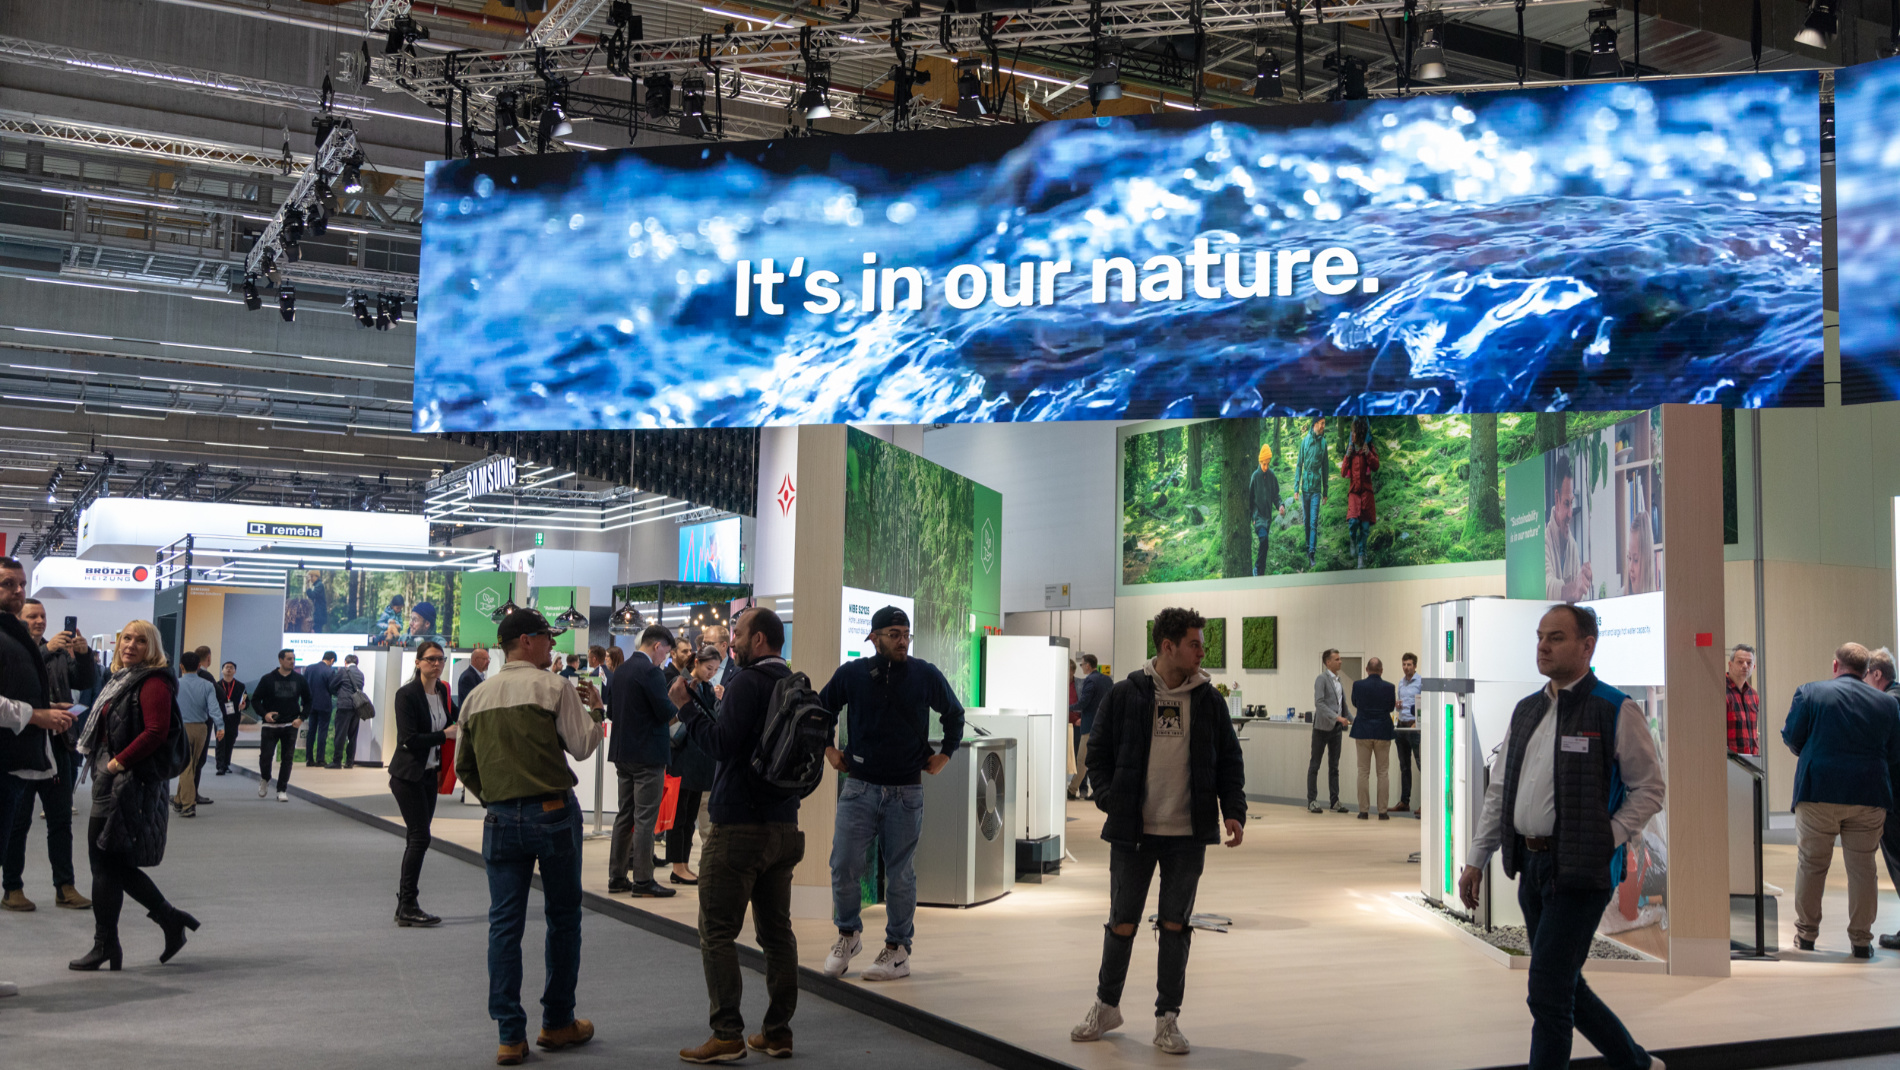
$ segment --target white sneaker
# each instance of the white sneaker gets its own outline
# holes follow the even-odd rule
[[[1170,1012],[1156,1017],[1156,1031],[1153,1044],[1166,1054],[1185,1055],[1190,1051],[1189,1043],[1178,1029],[1178,1012]]]
[[[279,791],[277,794],[277,800],[286,803],[291,800],[286,791]]]
[[[894,948],[887,946],[882,949],[872,966],[863,971],[862,979],[866,981],[884,981],[902,978],[910,974],[908,949],[900,947]]]
[[[862,950],[861,935],[854,933],[847,936],[841,934],[830,950],[822,970],[826,976],[836,978],[844,975],[852,958]]]
[[[1086,1013],[1082,1022],[1073,1028],[1070,1034],[1072,1041],[1081,1042],[1090,1042],[1099,1040],[1106,1033],[1123,1025],[1123,1018],[1118,1007],[1105,1004],[1097,999]]]
[[[267,798],[269,793],[269,781],[264,781],[260,783],[257,796],[261,799]]]

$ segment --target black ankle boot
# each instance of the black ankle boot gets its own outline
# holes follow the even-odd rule
[[[110,941],[96,939],[91,951],[84,957],[69,962],[69,969],[76,971],[96,971],[103,965],[108,965],[112,971],[119,971],[122,966],[123,953],[121,947],[116,940]]]
[[[400,897],[394,920],[399,927],[427,927],[439,924],[442,919],[421,909],[416,897]]]
[[[165,937],[165,946],[159,959],[161,963],[169,962],[187,942],[186,930],[196,931],[201,924],[193,916],[168,905],[164,910],[151,912],[147,915],[160,925]]]

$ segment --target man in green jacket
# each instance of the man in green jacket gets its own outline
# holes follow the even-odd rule
[[[1296,491],[1300,500],[1302,521],[1305,526],[1309,572],[1315,567],[1320,511],[1327,495],[1330,465],[1325,437],[1326,417],[1320,416],[1313,420],[1308,433],[1300,442],[1296,470]]]

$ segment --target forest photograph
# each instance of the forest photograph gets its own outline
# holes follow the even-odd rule
[[[1626,412],[1329,417],[1316,435],[1313,418],[1273,417],[1211,420],[1126,435],[1121,446],[1122,582],[1128,585],[1494,560],[1504,559],[1503,469],[1630,415]]]

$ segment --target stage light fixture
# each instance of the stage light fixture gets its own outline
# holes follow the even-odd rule
[[[365,157],[360,151],[353,154],[345,160],[341,178],[341,187],[345,193],[353,194],[362,192],[363,186],[360,170],[365,161]]]
[[[1618,34],[1616,27],[1618,12],[1616,8],[1593,8],[1586,17],[1595,24],[1591,32],[1589,42],[1590,51],[1584,75],[1588,78],[1607,77],[1620,77],[1623,72],[1618,50]]]
[[[1097,43],[1098,57],[1093,71],[1087,80],[1091,101],[1095,103],[1120,99],[1123,94],[1120,78],[1121,54],[1124,46],[1121,38],[1117,36],[1103,37]]]
[[[983,98],[983,88],[979,68],[982,61],[972,58],[960,59],[958,64],[957,101],[956,111],[960,118],[975,119],[984,117],[988,113]]]
[[[312,203],[306,212],[307,216],[309,233],[315,236],[321,236],[327,232],[328,220],[328,214],[324,209],[320,200]]]
[[[377,310],[375,318],[375,329],[386,332],[390,327],[392,322],[389,313],[388,303],[389,299],[388,294],[378,293],[377,298]]]
[[[354,316],[362,327],[369,328],[375,325],[375,319],[368,310],[367,299],[365,295],[357,291],[351,291],[349,298],[349,305]]]
[[[644,97],[646,114],[649,118],[656,119],[667,117],[672,112],[673,78],[669,73],[663,72],[644,76]]]
[[[681,106],[682,118],[678,130],[683,136],[702,137],[711,133],[711,128],[705,118],[706,83],[703,76],[695,74],[683,78],[681,84]]]
[[[1275,53],[1257,45],[1253,95],[1256,100],[1277,100],[1283,97],[1283,85],[1280,61]]]
[[[280,316],[284,322],[293,322],[296,314],[296,292],[293,284],[287,279],[281,283],[278,296]]]
[[[1823,49],[1829,47],[1838,31],[1839,17],[1839,0],[1812,0],[1802,29],[1794,37],[1795,43]]]
[[[808,75],[804,89],[799,98],[798,105],[808,120],[828,118],[832,116],[827,97],[829,86],[828,65],[815,65]]]
[[[386,35],[384,55],[388,55],[404,52],[414,55],[416,41],[429,39],[430,35],[428,28],[418,24],[412,16],[402,15],[393,19]]]
[[[1335,90],[1335,100],[1364,100],[1369,98],[1369,90],[1366,78],[1368,70],[1368,62],[1360,57],[1346,55],[1340,57],[1337,66],[1339,77]]]
[[[280,235],[287,250],[296,248],[302,237],[305,229],[305,214],[302,209],[291,207],[285,209],[280,229]]]
[[[258,290],[256,277],[247,275],[243,283],[243,302],[247,310],[254,311],[259,310],[262,305],[262,300]]]
[[[1417,79],[1434,81],[1445,79],[1448,75],[1441,38],[1441,26],[1431,25],[1425,29],[1421,44],[1414,51],[1414,75]]]
[[[552,138],[563,138],[573,135],[573,126],[566,116],[563,105],[558,98],[550,99],[540,119],[543,129],[548,130],[548,136]]]
[[[398,293],[388,294],[390,320],[392,324],[402,322],[404,295]]]

